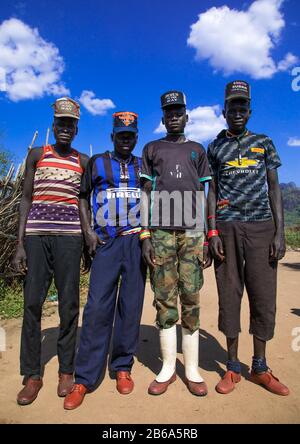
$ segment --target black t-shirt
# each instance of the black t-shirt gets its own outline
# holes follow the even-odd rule
[[[153,228],[178,229],[184,229],[195,228],[195,218],[200,216],[203,225],[204,207],[203,209],[204,187],[204,182],[211,180],[211,175],[205,150],[201,144],[188,140],[183,143],[171,142],[163,139],[148,143],[144,148],[143,153],[143,160],[141,178],[145,180],[152,180],[152,186],[150,216],[150,226]]]

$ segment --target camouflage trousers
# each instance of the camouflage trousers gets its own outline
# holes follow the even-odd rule
[[[199,328],[199,323],[200,299],[199,292],[203,284],[203,276],[202,269],[200,265],[203,259],[203,244],[204,236],[203,232],[171,230],[163,230],[157,229],[152,231],[151,238],[155,253],[155,261],[156,265],[151,271],[151,284],[154,295],[154,305],[157,311],[156,323],[159,328],[170,328],[177,322],[179,318],[177,301],[179,296],[181,304],[181,323],[183,327],[193,332]]]

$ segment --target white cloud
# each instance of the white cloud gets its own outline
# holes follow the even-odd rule
[[[113,103],[111,99],[99,99],[95,97],[95,93],[92,91],[84,90],[84,92],[83,90],[79,99],[80,103],[93,115],[105,115],[108,110],[114,108],[115,108],[115,104]]]
[[[288,146],[291,146],[296,147],[300,146],[300,137],[290,137],[288,141]]]
[[[198,21],[191,26],[191,31],[187,43],[196,50],[196,60],[208,60],[214,70],[223,72],[226,76],[237,72],[246,74],[255,79],[270,78],[279,71],[285,71],[297,63],[298,57],[289,52],[278,64],[272,57],[271,51],[278,45],[282,31],[285,26],[284,17],[280,9],[284,0],[255,0],[246,11],[231,9],[227,6],[213,7],[198,15]]]
[[[60,56],[58,48],[53,43],[45,41],[40,35],[36,28],[31,28],[26,24],[20,20],[13,18],[3,21],[0,25],[0,69],[5,71],[5,85],[6,93],[9,99],[16,102],[20,100],[39,98],[45,95],[52,95],[56,96],[69,94],[69,91],[60,80],[64,69],[64,59]]]
[[[197,141],[202,143],[213,140],[219,132],[226,127],[226,122],[222,114],[222,108],[218,105],[213,106],[200,106],[191,110],[186,110],[189,116],[189,120],[186,127],[185,132],[187,138],[191,140]],[[166,131],[165,127],[161,122],[160,125],[156,128],[155,133],[165,133]]]

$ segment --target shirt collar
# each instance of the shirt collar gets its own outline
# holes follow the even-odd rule
[[[129,157],[129,158],[125,160],[123,159],[122,159],[116,155],[114,151],[111,151],[109,154],[111,158],[119,162],[120,163],[126,164],[130,164],[133,161],[134,157],[131,153]]]

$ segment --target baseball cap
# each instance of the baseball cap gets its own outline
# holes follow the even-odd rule
[[[52,106],[54,109],[54,116],[57,117],[70,117],[79,120],[80,118],[80,105],[74,100],[68,97],[64,97],[57,99]]]
[[[138,131],[137,124],[138,114],[128,111],[120,111],[122,112],[117,112],[113,114],[113,133],[128,132],[126,131],[131,132],[137,133]]]
[[[246,81],[240,80],[236,80],[232,82],[231,82],[226,85],[225,94],[225,101],[231,100],[237,98],[242,98],[249,101],[251,100],[251,92],[250,85]]]
[[[186,106],[186,97],[184,93],[179,91],[174,90],[164,93],[161,97],[161,106],[163,110],[169,106],[172,106],[177,105]]]

